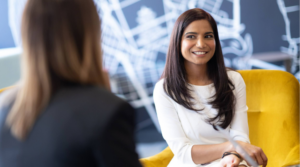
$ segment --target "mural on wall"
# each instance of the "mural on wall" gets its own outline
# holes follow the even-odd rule
[[[241,3],[247,1],[239,0],[137,0],[94,0],[98,8],[99,14],[102,20],[102,36],[105,68],[109,70],[111,82],[112,91],[119,96],[129,101],[135,108],[142,110],[149,115],[147,119],[140,120],[137,124],[138,130],[153,124],[160,131],[153,103],[152,94],[155,84],[159,80],[164,68],[169,39],[174,23],[180,14],[189,9],[197,7],[204,9],[214,17],[217,23],[226,66],[236,69],[250,69],[254,68],[275,69],[286,70],[281,64],[276,64],[256,59],[254,59],[253,54],[255,49],[254,42],[256,36],[255,32],[250,32],[251,28],[256,25],[243,20],[243,12]],[[278,8],[272,11],[280,14],[283,18],[277,18],[282,20],[285,34],[274,34],[282,36],[281,40],[277,50],[292,56],[291,72],[300,80],[299,67],[299,46],[300,40],[299,33],[292,34],[293,30],[291,24],[298,24],[298,32],[299,30],[299,19],[291,19],[290,14],[299,12],[299,2],[293,1],[296,4],[286,3],[286,0],[270,0],[266,3],[275,3]],[[12,30],[16,45],[20,46],[19,24],[21,16],[20,14],[24,6],[21,5],[27,0],[9,0],[10,25]],[[265,50],[258,50],[255,52],[265,52]],[[264,3],[259,0],[254,3]]]
[[[292,33],[291,32],[291,19],[289,19],[289,13],[293,13],[297,12],[297,13],[299,17],[299,1],[297,4],[297,1],[292,1],[295,3],[290,6],[286,6],[286,4],[284,0],[277,0],[277,3],[279,7],[279,9],[283,17],[285,25],[285,29],[286,35],[285,33],[282,37],[283,40],[288,42],[288,46],[281,46],[280,49],[283,52],[293,56],[291,68],[291,72],[295,75],[298,80],[300,80],[299,61],[300,61],[299,56],[299,50],[300,38],[298,33],[298,37],[293,37]]]
[[[158,80],[162,72],[164,65],[165,56],[168,44],[168,33],[165,25],[165,16],[163,12],[163,2],[159,0],[154,4],[161,6],[161,11],[156,11],[160,9],[151,5],[147,5],[142,1],[122,1],[114,0],[110,1],[102,0],[96,0],[102,20],[102,33],[105,67],[109,70],[111,78],[111,86],[113,92],[125,98],[136,108],[145,108],[158,130],[160,129],[157,120],[152,98],[153,87]]]

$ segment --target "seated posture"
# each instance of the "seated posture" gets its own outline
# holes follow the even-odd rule
[[[220,126],[230,133],[231,137],[239,143],[252,157],[259,165],[267,166],[267,158],[263,151],[258,147],[249,144],[247,116],[246,95],[245,82],[239,73],[225,68],[216,22],[210,14],[201,9],[196,8],[184,12],[177,20],[174,26],[168,51],[166,64],[162,78],[156,85],[154,91],[154,100],[163,136],[174,154],[173,158],[167,167],[229,167],[248,166],[247,162],[243,160],[243,156],[240,151],[235,149],[225,136],[216,129],[215,125]]]
[[[22,25],[22,42],[23,46],[22,65],[22,76],[20,82],[12,88],[0,94],[0,167],[97,167],[101,166],[110,167],[141,167],[135,150],[134,133],[134,110],[129,104],[112,94],[108,89],[107,79],[102,70],[102,55],[100,39],[101,35],[100,20],[93,0],[28,0],[23,16]]]

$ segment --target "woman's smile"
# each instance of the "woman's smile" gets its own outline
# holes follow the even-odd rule
[[[209,53],[208,52],[202,51],[193,51],[192,53],[195,55],[200,57],[205,56],[205,54]]]

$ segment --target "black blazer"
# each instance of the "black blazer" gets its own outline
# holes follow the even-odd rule
[[[19,141],[12,135],[10,130],[5,124],[6,117],[12,105],[3,106],[3,101],[0,94],[0,129],[0,167],[97,167],[141,167],[135,148],[134,135],[135,115],[134,110],[128,103],[109,92],[101,88],[92,86],[74,86],[61,89],[54,94],[48,105],[38,118],[24,141]]]

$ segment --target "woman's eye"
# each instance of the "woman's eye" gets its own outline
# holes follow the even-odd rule
[[[213,38],[213,35],[207,35],[206,38]]]
[[[193,35],[188,35],[187,38],[191,38],[192,39],[196,37]]]

